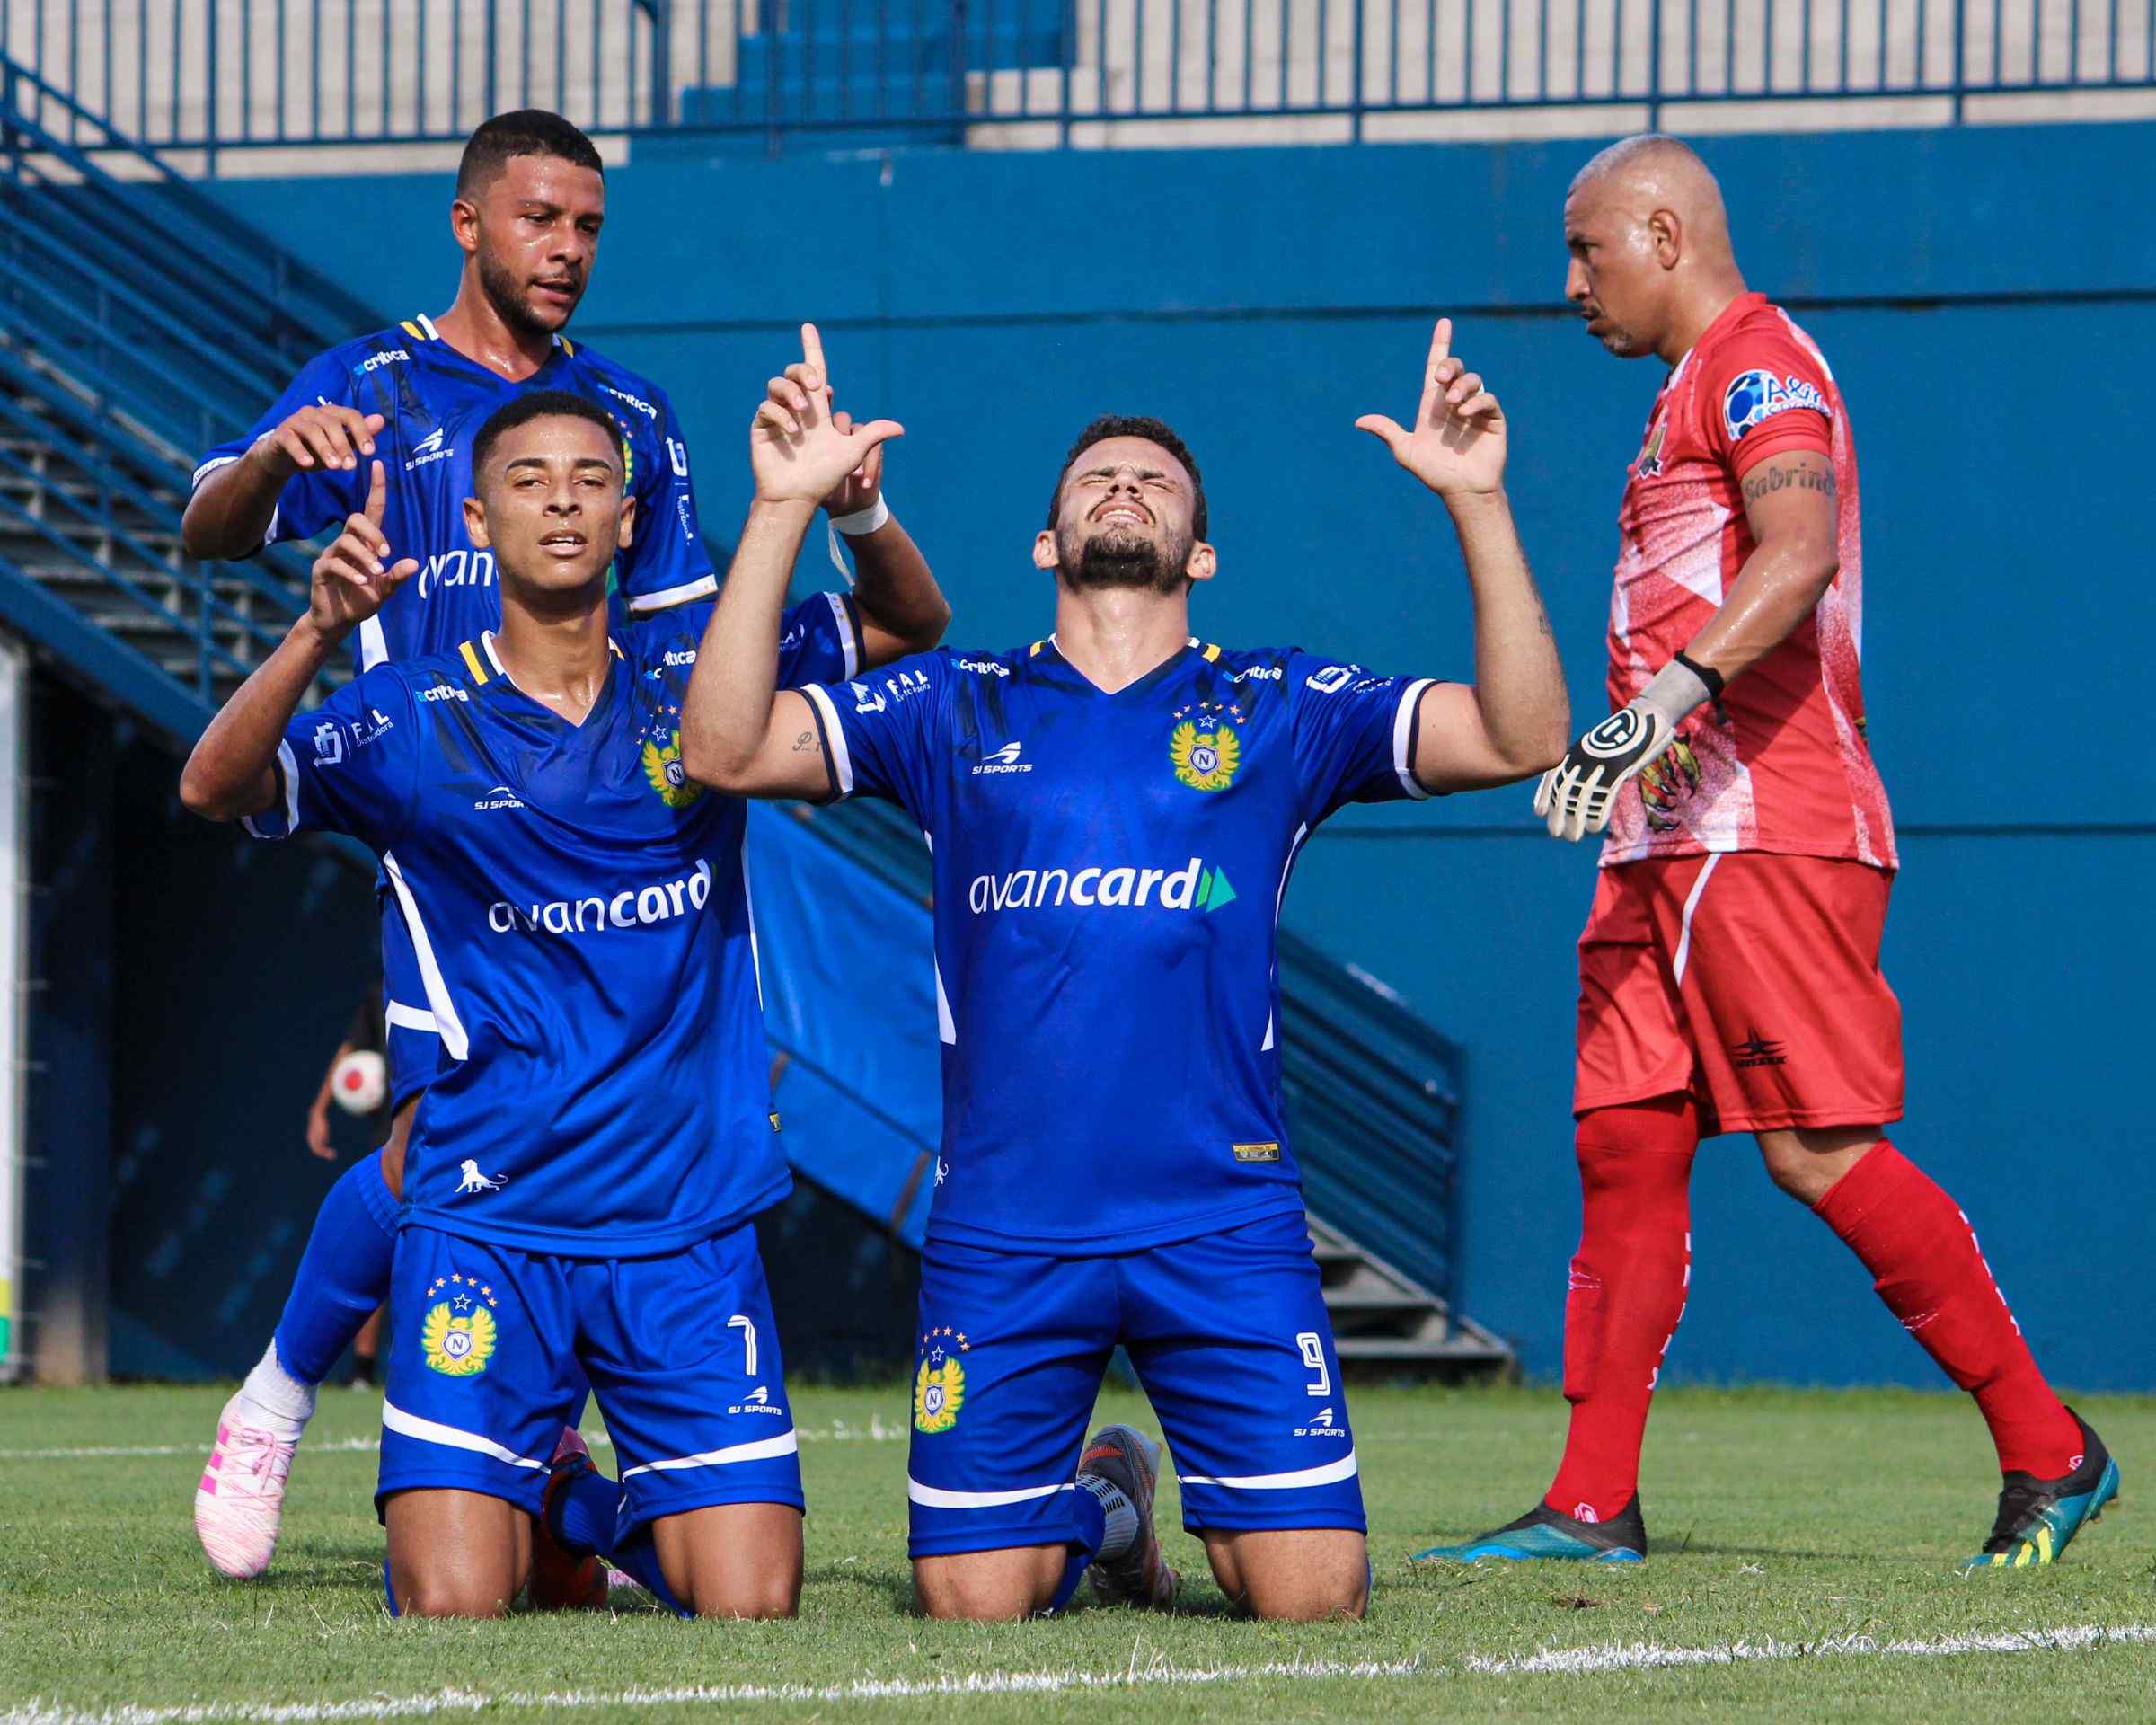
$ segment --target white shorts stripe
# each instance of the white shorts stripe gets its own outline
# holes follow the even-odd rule
[[[1708,857],[1688,895],[1682,912],[1680,941],[1673,960],[1673,979],[1681,984],[1688,961],[1693,916],[1710,878],[1721,858],[1722,853],[1714,853]]]
[[[823,720],[840,798],[853,795],[854,785],[853,774],[844,731],[836,709],[828,694],[819,686],[812,684],[804,686],[801,692],[814,703]]]
[[[405,1412],[385,1400],[383,1416],[384,1429],[410,1438],[482,1454],[515,1467],[537,1470],[545,1468],[545,1462],[521,1456],[484,1437]]]
[[[1215,1478],[1178,1474],[1182,1485],[1208,1485],[1240,1490],[1286,1490],[1330,1484],[1354,1477],[1359,1472],[1355,1454],[1351,1450],[1348,1455],[1333,1463],[1298,1471],[1264,1475]]]
[[[390,1027],[439,1034],[438,1026],[433,1013],[393,1000],[386,1003],[384,1022]]]
[[[632,615],[640,616],[680,604],[711,596],[717,592],[719,584],[715,575],[709,575],[675,587],[628,597],[627,609]]]
[[[621,1475],[623,1481],[641,1473],[721,1465],[798,1454],[798,1434],[791,1429],[777,1437],[724,1447],[720,1449],[645,1464],[625,1469]]]
[[[994,1508],[1039,1499],[1064,1491],[1074,1490],[1075,1482],[1066,1482],[1043,1486],[1000,1491],[953,1491],[924,1485],[908,1477],[908,1498],[912,1502],[928,1507],[949,1508]]]

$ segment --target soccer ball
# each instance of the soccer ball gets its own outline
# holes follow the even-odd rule
[[[344,1056],[336,1065],[332,1076],[331,1092],[340,1107],[354,1116],[369,1116],[380,1108],[386,1095],[387,1070],[383,1055],[370,1050],[356,1050]]]

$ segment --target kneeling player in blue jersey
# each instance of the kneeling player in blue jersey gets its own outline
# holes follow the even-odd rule
[[[189,808],[274,837],[305,829],[344,831],[374,848],[409,912],[427,998],[446,1049],[411,1126],[398,1244],[379,1488],[393,1608],[425,1614],[496,1615],[523,1586],[543,1502],[555,1532],[612,1550],[680,1609],[731,1617],[791,1614],[801,1584],[801,1496],[796,1440],[751,1216],[786,1196],[791,1180],[773,1137],[742,860],[743,807],[684,774],[677,741],[688,669],[609,640],[605,571],[634,526],[618,428],[582,396],[544,391],[519,395],[477,429],[468,529],[498,562],[502,624],[455,649],[376,667],[310,712],[295,713],[314,677],[416,565],[377,556],[384,480],[315,568],[309,613],[219,713],[191,755],[181,787]],[[557,1439],[588,1379],[623,1462],[619,1496],[581,1464],[550,1471]]]
[[[774,694],[774,652],[787,576],[819,495],[858,456],[829,419],[812,329],[792,396],[765,402],[751,433],[756,498],[693,681],[682,734],[691,775],[745,795],[836,798],[864,792],[902,802],[932,842],[945,1132],[924,1256],[909,1483],[912,1553],[920,1603],[934,1616],[1006,1619],[1062,1606],[1090,1565],[1098,1597],[1163,1607],[1176,1590],[1151,1520],[1160,1446],[1124,1426],[1081,1440],[1111,1349],[1126,1346],[1172,1447],[1185,1514],[1227,1597],[1261,1616],[1307,1620],[1363,1611],[1369,1580],[1356,1456],[1282,1108],[1274,932],[1289,869],[1313,827],[1343,805],[1516,782],[1560,757],[1569,736],[1562,670],[1502,491],[1507,427],[1494,398],[1449,355],[1450,323],[1438,323],[1413,429],[1374,416],[1358,420],[1448,505],[1476,606],[1474,685],[1381,676],[1292,649],[1229,651],[1189,635],[1189,590],[1216,571],[1197,460],[1154,419],[1097,420],[1070,450],[1032,559],[1056,579],[1055,632],[1014,652],[937,650],[849,682]]]

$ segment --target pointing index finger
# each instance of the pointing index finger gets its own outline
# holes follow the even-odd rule
[[[1450,317],[1441,317],[1436,321],[1425,371],[1418,418],[1418,426],[1431,422],[1442,392],[1437,377],[1439,368],[1449,356],[1453,330]]]
[[[804,323],[801,327],[801,338],[805,362],[815,368],[820,384],[827,386],[829,380],[820,334],[813,323]]]
[[[382,460],[376,459],[371,463],[370,486],[363,513],[369,522],[379,527],[383,520],[385,505],[385,470]]]

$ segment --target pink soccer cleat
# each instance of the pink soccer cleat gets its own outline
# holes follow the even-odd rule
[[[260,1427],[242,1423],[242,1395],[234,1393],[220,1413],[216,1442],[195,1495],[194,1524],[200,1543],[212,1566],[229,1579],[254,1579],[267,1572],[278,1539],[286,1482],[296,1446]]]

